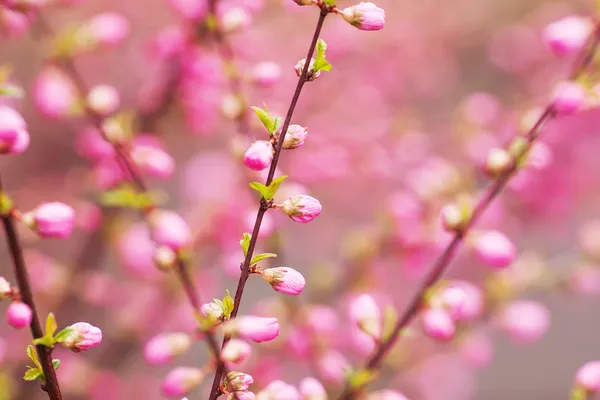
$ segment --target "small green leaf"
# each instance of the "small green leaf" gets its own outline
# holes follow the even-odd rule
[[[61,364],[61,360],[59,359],[53,359],[52,362],[54,369],[54,370],[58,370],[59,369]]]
[[[317,42],[316,54],[315,59],[313,66],[313,73],[320,71],[331,71],[332,65],[327,61],[326,57],[327,43],[321,39]]]
[[[234,309],[234,300],[231,296],[228,290],[227,289],[227,294],[224,298],[223,300],[224,308],[224,314],[228,319],[231,315]]]
[[[48,347],[53,347],[54,345],[54,339],[50,337],[46,336],[39,338],[33,340],[34,345],[42,345]]]
[[[54,342],[57,343],[61,343],[69,337],[73,331],[73,329],[69,327],[67,327],[60,331],[54,338]]]
[[[254,111],[260,120],[263,125],[271,135],[272,134],[277,124],[276,119],[278,118],[273,118],[270,114],[265,104],[264,108],[261,108],[254,106],[251,107]]]
[[[287,179],[287,176],[281,176],[274,179],[273,180],[269,186],[265,197],[263,194],[263,197],[267,200],[268,200],[272,199],[275,195],[281,183]]]
[[[41,370],[41,365],[38,359],[37,353],[33,345],[28,345],[27,350],[27,354],[28,356],[37,367]]]
[[[224,310],[225,309],[225,305],[224,304],[221,300],[217,299],[213,299],[213,302],[217,304],[220,308]]]
[[[29,368],[24,375],[23,378],[26,381],[33,381],[43,376],[43,372],[38,368],[27,367]]]
[[[277,254],[271,253],[263,253],[253,257],[250,264],[253,265],[265,259],[270,258],[276,258],[277,256]]]
[[[336,0],[324,0],[324,3],[329,6],[330,6],[334,5]]]
[[[46,321],[45,328],[45,335],[48,337],[52,338],[57,329],[57,324],[55,316],[53,313],[49,313],[49,314]]]
[[[240,242],[244,255],[245,257],[247,254],[252,235],[248,233],[244,233],[243,235],[243,239]]]
[[[263,198],[267,199],[269,192],[269,188],[265,185],[261,183],[257,182],[253,182],[249,184],[251,188],[255,190],[260,193]]]

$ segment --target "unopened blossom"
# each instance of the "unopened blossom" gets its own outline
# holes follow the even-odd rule
[[[160,270],[166,271],[174,267],[177,261],[178,257],[177,253],[171,248],[166,246],[159,246],[155,251],[152,258],[155,266]]]
[[[6,311],[6,318],[8,323],[16,329],[20,329],[26,327],[30,325],[32,320],[32,311],[30,307],[26,304],[22,302],[18,301],[13,301],[8,307]]]
[[[0,154],[19,154],[23,152],[27,149],[30,140],[26,122],[18,112],[11,107],[0,105]]]
[[[226,332],[237,335],[242,338],[251,340],[257,343],[274,340],[279,334],[280,327],[277,319],[251,316],[241,316],[229,321],[225,326]]]
[[[442,207],[440,214],[442,225],[445,230],[449,232],[454,232],[461,231],[464,227],[468,221],[468,215],[456,204],[448,204]]]
[[[383,29],[385,22],[385,11],[371,2],[362,2],[357,5],[345,8],[341,12],[342,17],[349,23],[361,30],[373,31]]]
[[[33,99],[38,109],[46,116],[53,118],[57,118],[66,116],[74,112],[78,99],[78,93],[77,89],[69,77],[56,67],[50,66],[42,69],[34,82],[33,93]]]
[[[351,321],[357,325],[360,329],[373,338],[378,339],[381,334],[381,328],[382,322],[380,310],[373,298],[367,294],[363,294],[353,299],[350,305],[349,312]]]
[[[327,400],[327,393],[323,385],[316,379],[311,377],[307,377],[300,381],[299,386],[300,391],[303,400]]]
[[[600,391],[600,361],[590,361],[581,366],[578,370],[576,374],[576,384],[580,387],[585,390],[589,393],[595,393]]]
[[[408,400],[408,398],[399,392],[388,389],[386,389],[368,395],[366,400]]]
[[[540,339],[547,332],[550,322],[550,315],[546,307],[539,302],[527,300],[520,300],[512,302],[508,305],[500,312],[499,319],[500,326],[514,339],[520,342],[527,343],[531,343]]]
[[[215,323],[223,319],[224,315],[223,308],[218,304],[214,302],[210,302],[202,305],[200,309],[201,315],[207,318],[214,323]]]
[[[64,339],[60,341],[62,345],[76,352],[80,352],[96,346],[100,344],[102,340],[102,331],[97,327],[85,322],[79,322],[68,327],[71,331],[69,335]]]
[[[420,319],[422,328],[425,335],[433,339],[444,342],[450,341],[454,336],[456,329],[455,324],[450,314],[446,310],[439,308],[428,308],[421,313]]]
[[[0,15],[0,31],[5,35],[12,37],[17,37],[27,32],[27,30],[32,23],[32,19],[26,14],[22,12],[12,10],[8,8],[2,8]]]
[[[35,209],[27,213],[23,214],[22,220],[28,227],[36,232],[40,236],[46,238],[66,238],[70,236],[74,228],[75,220],[75,212],[73,208],[63,203],[57,202],[49,202],[42,204]]]
[[[109,115],[117,111],[120,105],[120,96],[118,91],[115,87],[108,85],[96,85],[89,90],[87,97],[87,102],[89,107],[95,112],[103,116]]]
[[[269,62],[265,61],[257,64],[251,69],[250,74],[250,78],[252,82],[259,86],[264,87],[270,87],[280,80],[281,74],[281,68],[278,63],[273,62]]]
[[[569,115],[575,113],[583,108],[585,104],[587,96],[587,90],[582,84],[574,81],[564,81],[556,84],[553,94],[554,109],[561,115]]]
[[[314,70],[315,59],[311,57],[310,65],[309,65],[307,73],[307,78],[306,76],[307,81],[313,81],[317,79],[321,74],[321,70],[315,71]],[[301,59],[303,60],[298,61],[294,68],[297,76],[301,77],[305,67],[306,59]]]
[[[238,339],[231,339],[225,346],[222,350],[220,354],[223,361],[232,363],[239,364],[246,360],[250,356],[251,352],[251,347],[246,341]]]
[[[129,35],[130,29],[129,21],[123,16],[117,13],[111,12],[106,12],[93,16],[88,22],[85,28],[89,33],[92,39],[96,41],[97,43],[105,45],[116,45],[120,43]]]
[[[264,141],[255,141],[247,150],[244,155],[244,162],[247,167],[253,170],[261,171],[269,166],[273,158],[273,147],[269,141]]]
[[[292,268],[286,267],[277,267],[275,268],[269,268],[262,271],[261,275],[265,281],[271,285],[276,291],[287,294],[294,295],[299,295],[304,289],[306,283],[302,274]]]
[[[192,241],[192,233],[190,227],[180,215],[173,211],[161,210],[156,210],[151,212],[148,218],[151,230],[151,236],[157,245],[168,247],[176,251],[181,249],[190,245]]]
[[[299,125],[290,125],[284,138],[282,148],[287,149],[294,149],[302,146],[303,145],[308,133],[306,128]],[[278,138],[279,140],[282,133],[278,132]]]
[[[254,383],[254,380],[252,376],[241,372],[231,371],[225,377],[223,382],[227,390],[231,392],[238,392],[247,391],[250,385]]]
[[[115,154],[115,150],[113,145],[104,139],[100,131],[94,127],[87,127],[78,134],[75,144],[75,148],[78,154],[89,161],[94,162],[98,161],[106,157],[113,157]]]
[[[2,299],[11,294],[13,290],[9,282],[2,276],[0,276],[0,299]]]
[[[301,400],[300,394],[295,386],[289,384],[281,380],[277,380],[270,383],[260,392],[256,396],[256,400]]]
[[[445,309],[455,321],[459,321],[465,319],[465,310],[467,306],[468,296],[466,292],[460,288],[451,286],[447,286],[442,288],[436,295],[435,300],[440,304],[436,304]]]
[[[504,149],[500,148],[492,148],[489,152],[487,158],[485,162],[485,170],[491,177],[496,177],[506,172],[513,164],[513,157],[509,152]]]
[[[176,357],[186,352],[190,348],[192,341],[189,334],[176,332],[174,333],[165,333],[154,337],[144,346],[144,355],[147,362],[151,365],[161,365],[169,363]]]
[[[318,200],[308,195],[297,195],[286,200],[276,207],[279,208],[295,222],[304,223],[310,222],[320,215],[322,207]]]
[[[253,392],[247,391],[236,391],[238,392],[229,393],[227,397],[227,400],[254,400],[257,398],[256,397]]]
[[[450,286],[462,290],[466,296],[465,301],[461,308],[460,317],[460,321],[471,321],[480,317],[483,312],[484,306],[484,296],[481,288],[468,281],[458,280],[453,280]]]
[[[317,360],[317,367],[324,380],[333,384],[341,384],[346,378],[347,374],[351,367],[351,365],[347,359],[339,352],[335,350],[328,350]]]
[[[141,171],[150,176],[162,179],[166,179],[171,177],[175,170],[175,161],[165,150],[157,146],[147,145],[134,145],[130,152],[131,158],[134,163]]]
[[[499,269],[506,267],[514,261],[516,256],[516,249],[514,244],[503,234],[497,231],[489,231],[477,236],[474,240],[473,249],[477,257],[484,263],[494,268]]]
[[[555,55],[559,57],[563,57],[576,54],[584,47],[594,28],[592,21],[587,18],[575,16],[570,16],[554,22],[550,24],[544,29],[543,36],[543,40],[550,48]]]
[[[168,397],[176,397],[188,394],[201,384],[205,375],[201,369],[189,367],[178,367],[170,371],[161,383],[161,393]]]
[[[230,33],[246,28],[250,25],[252,21],[252,17],[250,13],[241,7],[230,7],[221,13],[220,19],[222,31]]]

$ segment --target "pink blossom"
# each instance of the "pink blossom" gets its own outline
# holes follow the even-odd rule
[[[225,331],[236,334],[242,338],[251,340],[257,343],[274,340],[279,334],[280,327],[276,318],[267,318],[251,316],[242,316],[234,319],[225,324]]]
[[[75,352],[80,352],[96,346],[100,344],[102,340],[102,331],[98,328],[86,322],[79,322],[67,327],[72,330],[69,335],[59,343]]]
[[[242,340],[238,339],[231,339],[224,347],[221,352],[221,359],[224,361],[236,364],[239,364],[243,362],[250,356],[251,352],[251,346],[246,342]]]
[[[115,157],[105,157],[97,161],[95,165],[94,164],[93,175],[95,184],[101,189],[107,190],[113,188],[126,179],[126,176],[123,169]]]
[[[550,316],[548,310],[541,304],[535,301],[523,300],[519,300],[513,302],[504,308],[501,313],[499,322],[501,326],[511,337],[520,342],[529,343],[539,340],[546,332],[550,323]]]
[[[303,400],[327,400],[327,393],[325,389],[321,383],[317,379],[310,377],[308,377],[301,380],[299,384],[300,392],[303,397]]]
[[[185,333],[167,333],[156,336],[149,341],[147,343],[144,348],[144,355],[147,362],[151,365],[161,365],[169,363],[176,357],[186,352],[190,347],[192,343],[190,336]]]
[[[192,391],[200,385],[205,375],[201,369],[188,367],[178,367],[170,371],[161,383],[161,390],[162,394],[168,397],[175,397],[185,395]]]
[[[407,400],[409,399],[402,394],[398,392],[392,390],[386,389],[387,390],[383,390],[370,394],[367,398],[367,400]]]
[[[272,382],[260,392],[256,396],[256,400],[301,400],[300,395],[296,387],[285,382],[280,380],[277,380]]]
[[[554,107],[559,114],[566,115],[575,113],[584,107],[587,96],[586,88],[580,83],[572,81],[563,81],[556,85],[553,93]]]
[[[583,48],[588,38],[591,34],[593,29],[593,23],[590,19],[574,16],[570,16],[551,23],[544,29],[543,38],[546,43],[557,57],[563,57],[575,54]]]
[[[6,314],[7,322],[16,329],[20,329],[26,327],[31,324],[32,318],[32,311],[30,307],[26,304],[18,301],[14,301],[7,307]]]
[[[379,308],[372,297],[366,294],[362,294],[354,299],[350,304],[349,312],[351,321],[367,334],[374,338],[378,339],[381,334],[381,323],[382,325],[381,314]]]
[[[105,157],[111,157],[115,155],[114,146],[104,139],[102,135],[98,129],[92,127],[88,127],[79,133],[76,140],[76,150],[79,155],[93,162],[97,161]]]
[[[150,52],[153,57],[160,59],[165,59],[181,53],[185,49],[187,36],[183,26],[175,25],[173,26],[169,26],[162,29],[155,35],[151,45]]]
[[[73,83],[62,71],[57,68],[52,66],[48,66],[43,69],[35,80],[33,91],[34,102],[39,110],[45,115],[52,118],[57,118],[66,116],[72,113],[76,107],[78,95],[77,90]]]
[[[204,18],[208,12],[208,4],[206,1],[190,0],[169,0],[169,2],[174,9],[186,19],[194,20],[198,20]]]
[[[90,19],[87,26],[92,36],[98,43],[106,45],[116,45],[123,41],[129,34],[130,30],[130,24],[122,15],[111,12],[105,12],[97,15]]]
[[[156,146],[142,145],[134,145],[131,150],[131,158],[137,167],[146,174],[150,176],[162,179],[166,179],[171,177],[175,170],[175,160],[164,150]]]
[[[489,231],[477,236],[474,243],[474,249],[475,253],[482,262],[494,268],[499,269],[506,267],[514,261],[516,254],[516,249],[513,243],[503,234],[497,231]]]
[[[254,379],[251,375],[239,372],[231,371],[226,376],[224,380],[224,384],[228,391],[240,392],[247,391],[250,385],[254,384]]]
[[[91,88],[87,96],[87,102],[89,107],[98,114],[104,116],[109,115],[117,111],[120,105],[120,97],[119,93],[115,87],[108,85],[98,85]]]
[[[264,280],[272,286],[276,291],[287,294],[294,295],[299,295],[304,289],[306,283],[302,274],[292,268],[286,267],[279,267],[266,269],[260,273]]]
[[[2,7],[0,14],[0,31],[4,34],[9,36],[16,37],[21,35],[25,33],[31,24],[31,20],[27,14]]]
[[[600,361],[590,361],[581,366],[578,370],[576,376],[576,382],[578,386],[582,388],[591,393],[594,393],[600,391]]]
[[[27,125],[25,121],[19,113],[11,107],[0,105],[0,153],[11,154],[16,154],[24,152],[27,148],[29,144],[29,135],[27,131]]]
[[[152,239],[160,246],[166,246],[176,251],[181,249],[190,245],[192,241],[192,233],[188,225],[180,215],[172,211],[162,210],[156,210],[151,212],[148,218],[150,223]]]
[[[449,285],[449,286],[442,288],[437,295],[437,299],[439,302],[441,307],[447,310],[455,321],[459,321],[465,319],[464,310],[466,309],[468,300],[468,295],[460,288]]]
[[[492,361],[494,354],[494,344],[486,334],[482,332],[472,332],[461,341],[459,351],[460,353],[470,365],[477,368],[481,368],[487,366]]]
[[[299,125],[290,125],[285,136],[282,147],[285,149],[294,149],[302,146],[308,134],[307,129]],[[278,132],[278,138],[279,140],[282,133]]]
[[[157,247],[151,239],[149,229],[145,223],[141,222],[125,228],[123,233],[118,237],[116,245],[117,254],[120,262],[126,269],[135,274],[148,277],[154,277],[159,273],[155,267],[153,257]]]
[[[421,325],[426,336],[427,336],[433,339],[445,342],[450,341],[454,336],[456,329],[455,324],[450,314],[446,310],[439,308],[431,308],[424,310],[421,314]]]
[[[256,141],[249,147],[244,156],[244,162],[247,167],[253,170],[263,170],[269,166],[273,158],[273,147],[270,142],[266,141]]]
[[[63,203],[57,202],[50,202],[42,204],[32,211],[23,215],[23,222],[28,225],[31,229],[35,230],[38,235],[45,238],[66,238],[70,236],[74,228],[75,218],[75,213],[73,208]]]
[[[286,200],[281,204],[277,206],[279,208],[295,222],[304,223],[310,222],[320,215],[322,207],[318,200],[308,195],[297,195]]]
[[[361,30],[373,31],[383,29],[385,22],[385,11],[374,4],[370,2],[362,2],[357,5],[345,8],[341,12],[342,17],[349,23]]]
[[[317,361],[317,367],[324,380],[333,384],[341,384],[345,379],[347,373],[351,367],[351,365],[345,357],[339,352],[335,350],[327,350]]]
[[[482,290],[477,286],[471,282],[460,280],[452,280],[451,287],[457,288],[463,291],[466,296],[466,300],[461,309],[461,320],[468,321],[475,320],[482,314],[484,306],[484,302]]]
[[[255,65],[251,70],[250,75],[250,79],[257,85],[263,87],[271,87],[280,80],[281,74],[281,68],[278,63],[272,62],[262,62]]]

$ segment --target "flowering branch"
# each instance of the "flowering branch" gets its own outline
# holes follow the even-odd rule
[[[254,226],[246,255],[243,264],[234,299],[234,307],[230,318],[234,318],[237,316],[245,286],[250,274],[250,267],[264,215],[270,207],[267,201],[263,198],[260,202]],[[306,62],[300,76],[282,127],[280,132],[287,132],[304,84],[308,81],[308,75],[310,62]],[[320,14],[307,55],[306,60],[311,60],[315,50],[326,17],[330,11],[327,7],[322,6],[320,10]],[[273,181],[280,154],[282,150],[284,141],[283,137],[277,143],[265,185],[269,186]],[[224,364],[220,362],[215,375],[210,396],[211,400],[217,399],[220,394],[219,388],[224,368]],[[231,334],[226,334],[223,341],[222,348],[228,343],[231,338]]]
[[[4,209],[2,215],[2,221],[6,235],[7,243],[13,262],[14,272],[18,287],[21,301],[28,306],[31,312],[31,316],[30,329],[34,340],[43,338],[45,334],[42,328],[35,303],[27,270],[23,254],[23,250],[19,239],[14,221],[14,217],[11,212],[4,213]],[[37,355],[43,371],[45,383],[42,387],[47,393],[50,400],[61,400],[63,399],[53,363],[51,354],[52,349],[42,344],[36,345]],[[4,194],[1,182],[0,183],[0,196]]]
[[[436,284],[448,267],[456,254],[459,247],[471,228],[505,187],[518,170],[520,165],[519,161],[525,156],[539,136],[546,123],[558,115],[561,110],[558,101],[553,101],[543,111],[537,120],[526,134],[508,166],[499,174],[493,183],[475,206],[469,216],[456,227],[453,238],[442,253],[434,262],[428,274],[403,314],[396,323],[390,336],[379,344],[366,363],[364,369],[368,372],[373,372],[379,369],[383,360],[402,335],[403,331],[417,315],[429,289]],[[600,25],[597,24],[587,43],[577,57],[569,80],[576,80],[584,73],[593,60],[600,40]],[[354,399],[365,383],[353,385],[347,385],[338,400]]]

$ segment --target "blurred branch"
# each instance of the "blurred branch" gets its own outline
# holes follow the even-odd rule
[[[428,274],[403,314],[394,327],[393,331],[389,338],[381,343],[367,361],[364,368],[368,371],[375,371],[379,369],[383,360],[400,338],[403,331],[417,315],[421,307],[422,302],[428,289],[434,285],[448,268],[455,256],[460,245],[472,227],[506,186],[510,180],[518,170],[518,164],[513,161],[512,165],[494,181],[483,196],[475,206],[472,214],[465,227],[456,231],[453,238],[443,252],[434,262]],[[593,59],[600,41],[600,25],[597,24],[587,44],[577,57],[570,78],[572,80],[576,80],[586,71]],[[518,160],[528,152],[532,145],[539,137],[544,126],[557,115],[557,107],[553,101],[544,110],[536,122],[524,137],[526,144],[513,159]],[[359,384],[354,387],[347,385],[339,399],[344,400],[354,399],[362,388]]]

